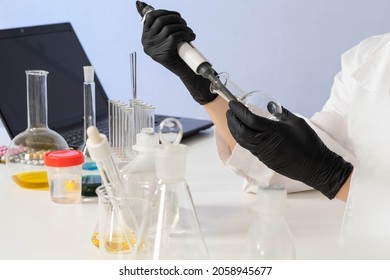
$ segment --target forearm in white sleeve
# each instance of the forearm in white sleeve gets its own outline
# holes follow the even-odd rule
[[[238,175],[244,178],[243,190],[249,192],[256,192],[259,186],[265,186],[273,184],[281,184],[285,186],[289,192],[295,192],[313,189],[299,181],[290,179],[271,170],[248,151],[237,144],[232,152],[228,145],[218,133],[217,128],[215,132],[218,153],[221,161]],[[348,96],[346,87],[339,74],[335,79],[335,83],[332,89],[332,94],[321,112],[316,113],[310,120],[305,119],[316,132],[323,141],[327,147],[353,164],[354,158],[347,146],[347,129],[346,118],[342,114],[347,111],[346,104]]]

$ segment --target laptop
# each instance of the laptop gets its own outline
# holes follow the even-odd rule
[[[48,126],[62,135],[72,148],[78,148],[83,142],[83,84],[84,80],[83,67],[91,64],[70,22],[63,23],[24,27],[0,30],[0,116],[11,139],[27,128],[27,110],[26,81],[25,70],[45,70],[49,72],[47,85],[48,93],[47,99],[48,117]],[[108,136],[108,97],[95,72],[96,98],[96,120],[98,129]],[[160,122],[167,117],[174,117],[180,120],[183,126],[183,139],[190,137],[205,129],[209,128],[213,125],[210,120],[206,120],[173,116],[155,115],[155,128],[157,129]]]

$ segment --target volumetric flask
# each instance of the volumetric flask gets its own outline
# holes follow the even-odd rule
[[[14,182],[20,186],[25,188],[41,190],[49,188],[47,174],[44,165],[44,154],[49,151],[69,149],[68,145],[62,136],[48,127],[47,112],[47,78],[48,72],[41,70],[32,70],[26,71],[27,93],[27,109],[28,125],[27,129],[13,138],[7,151],[6,158],[7,168]]]

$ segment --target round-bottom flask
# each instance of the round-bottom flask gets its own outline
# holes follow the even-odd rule
[[[56,132],[48,128],[47,121],[47,78],[48,72],[41,70],[31,70],[26,71],[27,89],[27,109],[28,125],[27,129],[13,138],[8,148],[6,156],[6,165],[9,173],[14,182],[18,185],[25,188],[41,190],[49,188],[47,174],[44,166],[44,162],[43,158],[45,153],[49,151],[69,149],[68,145],[62,136]]]
[[[218,74],[218,78],[225,87],[236,97],[238,101],[242,102],[251,112],[259,116],[271,119],[272,120],[279,120],[282,112],[282,108],[280,104],[273,96],[269,95],[264,92],[259,90],[251,91],[246,91],[242,89],[231,80],[227,72],[223,72]],[[220,90],[215,87],[212,83],[210,86],[210,91],[213,93],[220,94]]]

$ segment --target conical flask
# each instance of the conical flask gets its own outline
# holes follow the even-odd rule
[[[147,213],[140,228],[139,236],[144,237],[137,240],[143,242],[137,251],[139,259],[198,259],[208,259],[208,253],[199,223],[189,187],[185,179],[185,166],[187,147],[182,144],[167,143],[162,139],[163,144],[156,148],[156,176],[155,191],[151,198]],[[170,117],[169,120],[165,120],[162,124],[169,122],[174,124],[174,120]]]
[[[285,259],[283,260],[295,259],[295,248],[291,233],[284,214],[286,203],[286,189],[281,186],[271,186],[267,187],[260,187],[257,196],[257,206],[258,214],[254,222],[249,229],[247,242],[248,256],[249,259],[280,260]]]
[[[26,70],[27,94],[27,109],[28,125],[27,129],[13,138],[7,152],[6,159],[6,163],[8,171],[14,182],[22,187],[32,189],[49,189],[47,174],[44,166],[43,155],[49,151],[69,149],[68,145],[62,136],[48,127],[47,114],[47,78],[48,72],[41,70]]]

